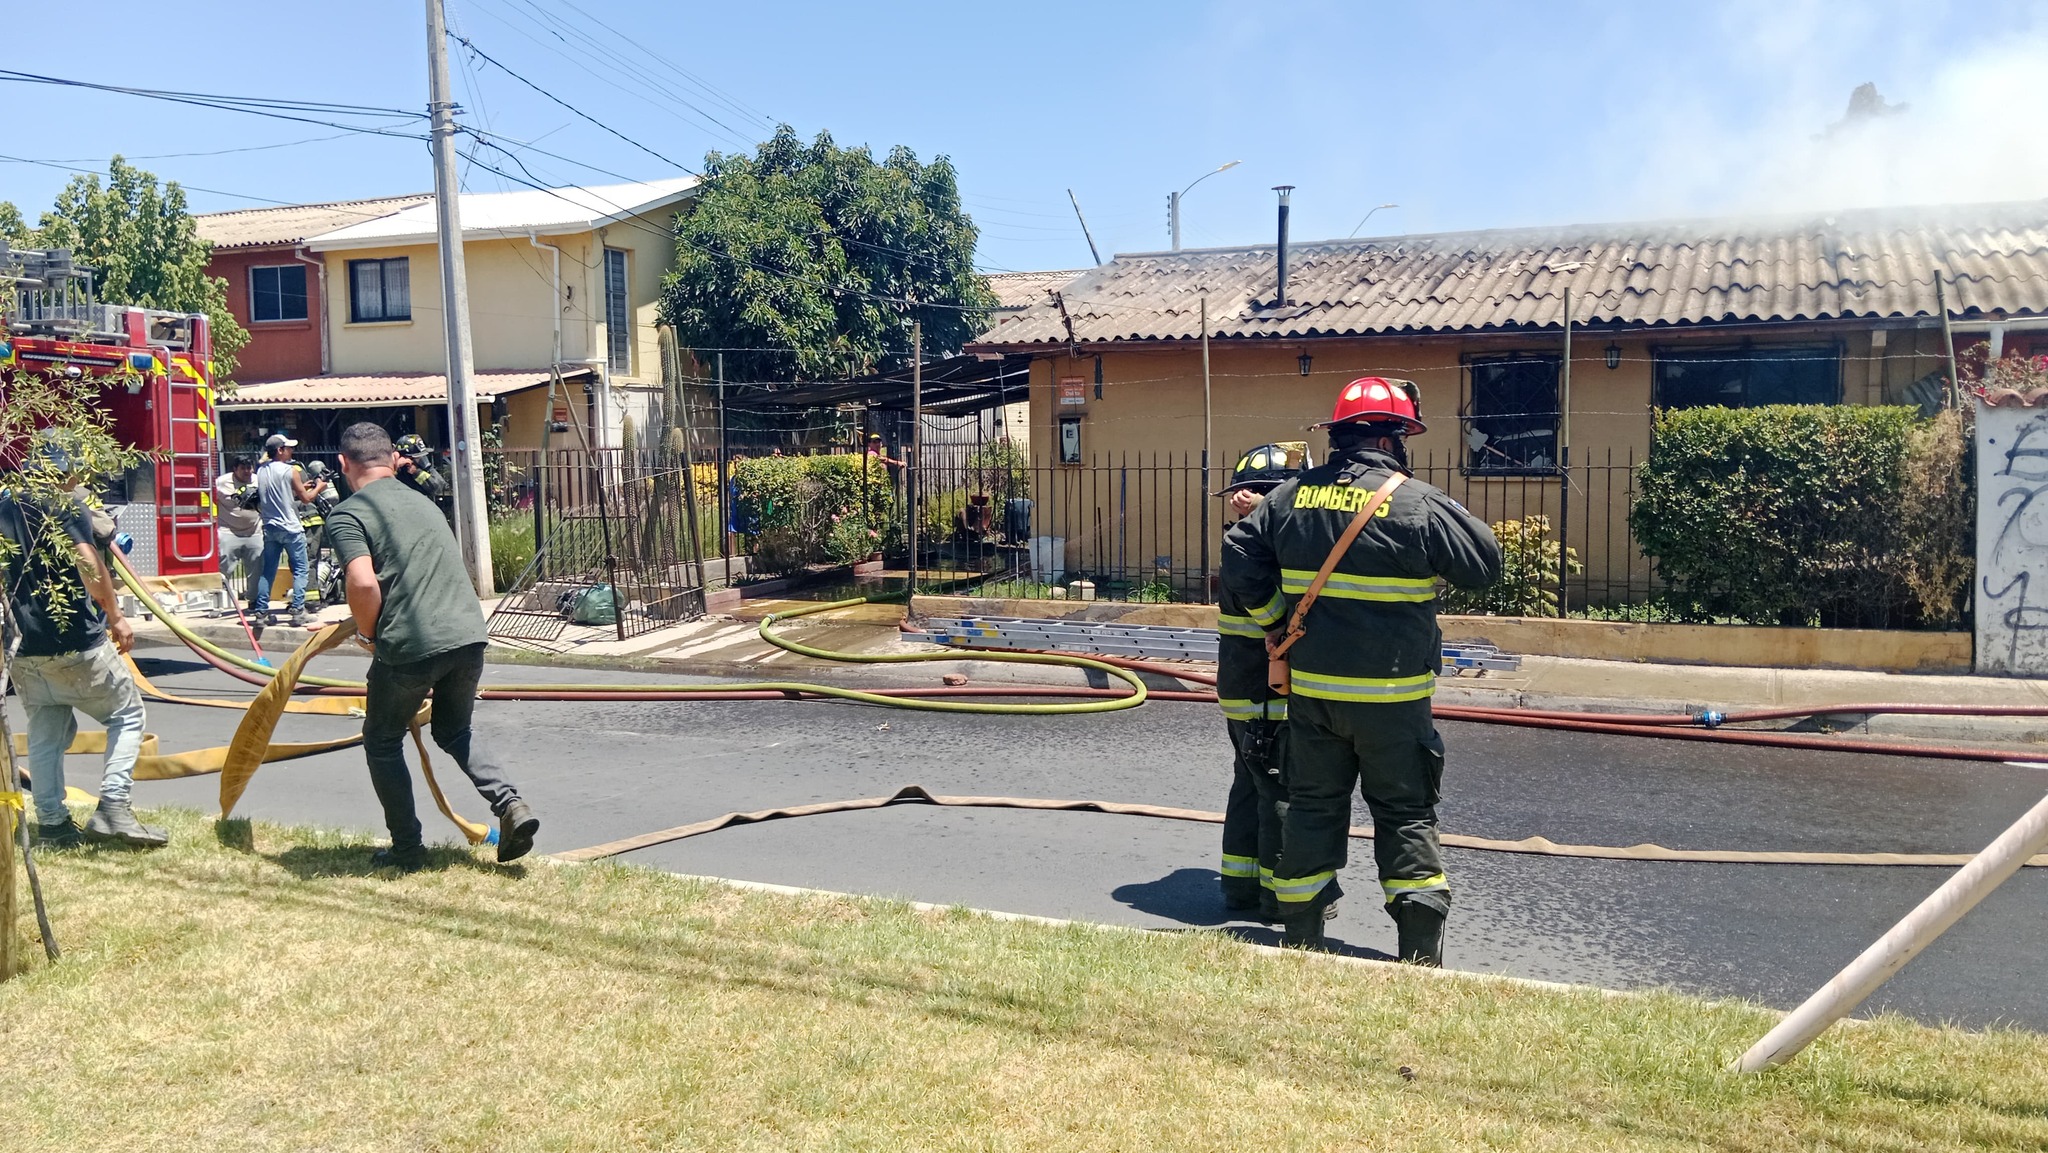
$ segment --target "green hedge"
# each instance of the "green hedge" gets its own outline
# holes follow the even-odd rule
[[[886,467],[860,453],[801,457],[758,457],[735,462],[730,471],[734,492],[736,521],[752,539],[753,554],[762,572],[790,572],[814,563],[853,563],[890,544],[892,482]]]
[[[1642,552],[1655,561],[1673,612],[1684,619],[1792,625],[1953,624],[1930,616],[1908,586],[1914,559],[1930,542],[1907,542],[1901,516],[1922,422],[1913,408],[1852,406],[1772,406],[1748,409],[1702,408],[1658,412],[1648,460],[1638,469],[1638,493],[1629,517]],[[1931,542],[1933,546],[1952,549],[1955,542]]]

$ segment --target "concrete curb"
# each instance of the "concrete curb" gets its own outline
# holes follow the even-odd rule
[[[1426,967],[1364,957],[1287,948],[1250,941],[1209,927],[1181,929],[1157,928],[1049,917],[952,904],[945,904],[695,874],[675,873],[617,860],[564,861],[544,856],[535,859],[556,867],[572,868],[608,864],[620,867],[649,869],[678,879],[773,895],[858,902],[899,903],[920,913],[963,913],[996,921],[1027,923],[1052,928],[1076,928],[1107,933],[1160,934],[1211,932],[1230,937],[1241,946],[1265,954],[1314,963],[1331,963],[1367,967],[1382,972],[1423,976],[1429,978],[1614,998],[1648,995],[1649,990],[1623,990],[1518,977],[1510,975]]]

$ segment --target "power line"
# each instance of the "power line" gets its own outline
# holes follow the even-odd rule
[[[359,134],[355,129],[336,134],[290,141],[216,150],[157,154],[124,154],[122,158],[130,160],[146,160],[208,157],[294,147],[313,143],[330,142]],[[99,159],[95,157],[63,158],[48,163],[78,163]]]
[[[290,201],[192,185],[179,181],[172,180],[165,182],[177,184],[181,189],[277,206],[294,207],[304,206],[302,201]],[[23,163],[83,174],[110,178],[110,174],[104,170],[81,167],[63,163],[0,154],[0,162]],[[365,219],[376,219],[389,213],[360,213]],[[335,211],[347,212],[336,207]]]
[[[0,69],[0,81],[41,84],[87,89],[298,122],[362,133],[420,139],[425,137],[384,127],[353,126],[307,115],[292,115],[296,112],[362,117],[424,119],[426,113],[374,107],[260,97],[236,97],[102,84],[4,69]]]
[[[680,163],[629,137],[564,100],[478,49],[471,40],[450,32],[449,36],[470,52],[532,90],[607,133],[673,167],[694,175],[701,175],[687,165]]]
[[[568,22],[531,0],[511,0],[520,6],[520,15],[535,24],[542,33],[559,43],[556,47],[542,46],[558,53],[574,54],[586,60],[592,75],[607,85],[630,95],[638,95],[616,81],[621,78],[654,95],[656,103],[665,103],[688,114],[677,118],[695,120],[695,126],[720,133],[745,147],[754,141],[688,97],[643,70],[619,69],[616,53],[599,42],[574,23]],[[629,45],[665,66],[743,115],[758,118],[757,114],[739,107],[736,102],[710,90],[703,83],[641,46],[638,42],[622,36]],[[542,43],[519,26],[497,17],[529,40]]]
[[[662,64],[682,79],[693,84],[708,97],[722,102],[739,114],[752,118],[772,128],[775,123],[774,118],[749,107],[723,90],[676,64],[670,59],[651,50],[638,40],[605,23],[571,0],[559,0],[562,4],[615,36],[642,54]]]

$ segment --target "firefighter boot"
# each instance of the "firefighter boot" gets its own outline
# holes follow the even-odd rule
[[[1391,906],[1389,911],[1397,926],[1397,956],[1400,961],[1431,967],[1441,967],[1443,962],[1444,927],[1449,905],[1447,894],[1432,892],[1406,894]]]
[[[1281,921],[1283,929],[1283,946],[1314,951],[1326,950],[1324,927],[1327,919],[1323,910],[1318,909],[1286,918]]]

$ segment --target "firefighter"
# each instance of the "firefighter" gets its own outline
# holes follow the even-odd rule
[[[1219,643],[1216,690],[1235,757],[1222,834],[1221,882],[1225,907],[1237,911],[1259,910],[1261,920],[1279,921],[1279,910],[1268,888],[1279,856],[1282,815],[1286,799],[1280,771],[1288,700],[1268,690],[1263,630],[1225,587],[1218,596]],[[1241,516],[1250,512],[1265,494],[1309,465],[1304,444],[1264,444],[1245,453],[1237,462],[1228,485],[1216,495],[1229,498],[1231,512]]]
[[[452,489],[446,478],[433,469],[433,454],[421,435],[413,433],[400,437],[395,444],[397,455],[396,477],[406,486],[427,497],[439,508],[453,529],[453,512]]]
[[[1426,430],[1419,413],[1419,390],[1411,383],[1365,376],[1342,389],[1329,422],[1330,460],[1281,485],[1224,537],[1222,584],[1266,632],[1269,653],[1282,660],[1269,673],[1290,692],[1282,851],[1271,882],[1288,944],[1322,948],[1324,910],[1342,895],[1335,873],[1346,863],[1352,789],[1357,787],[1372,813],[1375,853],[1386,909],[1396,924],[1400,960],[1440,966],[1450,893],[1436,830],[1444,751],[1431,717],[1431,697],[1442,650],[1434,603],[1437,578],[1462,588],[1484,588],[1500,575],[1501,549],[1487,525],[1434,486],[1408,478],[1406,437]]]
[[[342,498],[335,488],[332,472],[323,462],[316,460],[304,465],[302,471],[310,486],[324,481],[324,486],[315,488],[314,500],[298,504],[298,513],[307,538],[308,568],[323,609],[341,601],[338,570],[330,563],[323,572],[323,554],[326,543],[325,524],[327,516]]]
[[[398,456],[396,475],[402,483],[432,500],[439,506],[447,494],[449,486],[431,468],[431,452],[421,435],[414,433],[400,437],[395,446]]]

